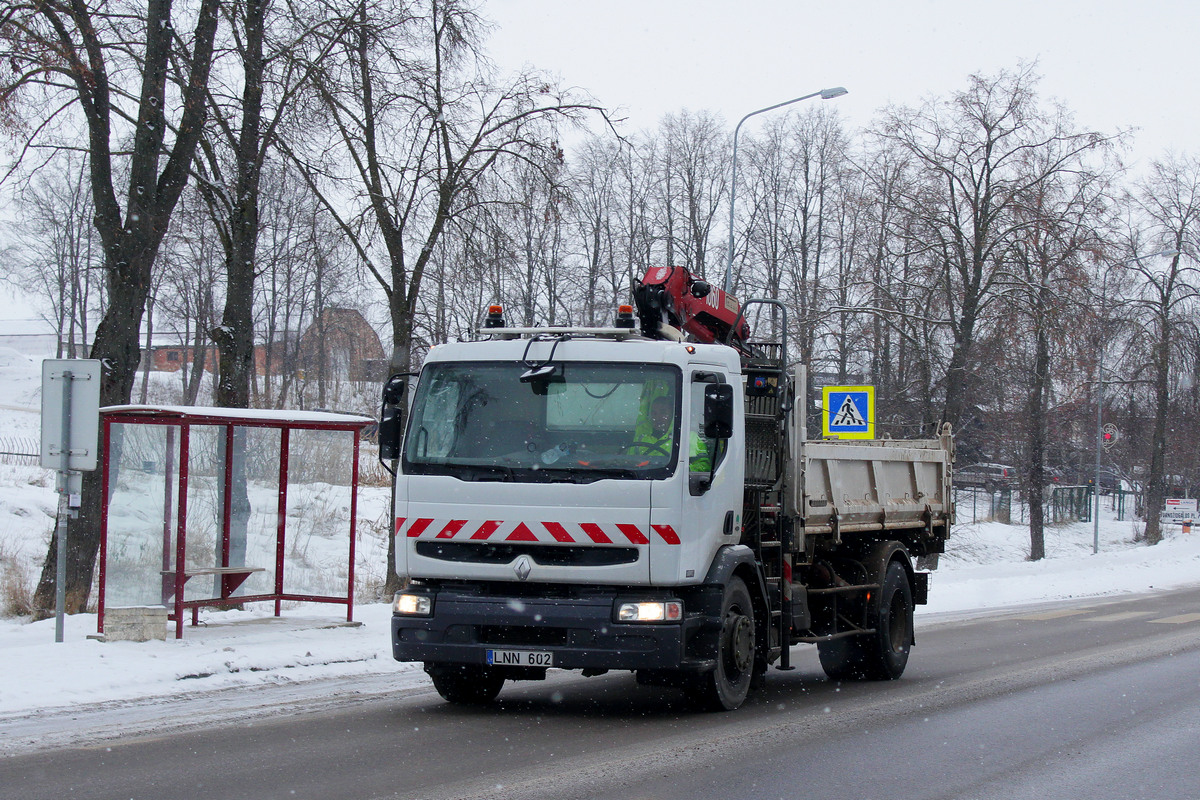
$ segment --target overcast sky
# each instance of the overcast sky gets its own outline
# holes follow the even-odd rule
[[[1200,109],[1197,40],[1200,35],[1200,4],[1178,0],[1123,2],[1116,0],[1009,0],[999,3],[942,0],[813,2],[809,0],[567,0],[487,0],[483,12],[496,23],[489,50],[492,57],[508,71],[529,64],[559,74],[564,83],[589,90],[604,106],[625,108],[630,131],[653,128],[664,114],[684,109],[720,112],[731,126],[748,112],[831,86],[845,86],[851,94],[832,101],[850,125],[868,125],[874,112],[890,103],[914,105],[927,95],[941,96],[966,87],[969,74],[1016,68],[1020,61],[1037,61],[1043,98],[1058,98],[1074,111],[1079,126],[1107,132],[1138,127],[1131,160],[1153,159],[1167,149],[1195,153]]]
[[[842,0],[741,0],[487,0],[483,11],[496,25],[488,51],[506,71],[528,64],[559,74],[565,84],[587,89],[603,104],[627,115],[626,132],[654,128],[665,113],[705,109],[721,114],[732,127],[745,113],[831,86],[845,86],[850,94],[831,101],[851,126],[866,126],[875,112],[889,103],[915,105],[924,97],[963,89],[969,74],[1016,68],[1021,60],[1038,62],[1043,97],[1060,99],[1074,111],[1078,125],[1108,133],[1138,127],[1129,161],[1143,163],[1168,149],[1200,155],[1200,53],[1200,4],[1178,0],[1012,0],[989,4],[958,0]],[[30,317],[28,306],[0,287],[0,318]]]

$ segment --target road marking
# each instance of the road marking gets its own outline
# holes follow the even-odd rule
[[[1015,619],[1024,620],[1033,620],[1038,621],[1049,620],[1077,615],[1091,613],[1091,610],[1059,610],[1015,617]]]
[[[1180,624],[1200,621],[1200,613],[1192,613],[1190,614],[1184,614],[1160,619],[1150,620],[1151,623],[1166,624]]]
[[[1092,621],[1103,621],[1107,622],[1124,621],[1141,617],[1148,616],[1153,612],[1134,612],[1121,612],[1092,618]]]

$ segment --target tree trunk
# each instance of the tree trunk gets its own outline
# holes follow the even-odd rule
[[[1154,362],[1155,371],[1154,384],[1155,412],[1151,449],[1151,458],[1146,490],[1146,518],[1145,539],[1147,544],[1153,545],[1162,541],[1161,513],[1165,504],[1166,492],[1165,459],[1167,418],[1169,411],[1169,385],[1170,331],[1169,320],[1163,319],[1161,323],[1160,337],[1155,347]]]
[[[224,407],[249,408],[251,378],[254,370],[253,323],[253,304],[257,243],[259,232],[259,192],[262,164],[263,48],[267,3],[262,0],[248,0],[245,4],[245,43],[243,53],[244,81],[241,128],[235,149],[236,179],[234,202],[229,222],[230,242],[226,255],[226,299],[221,326],[211,333],[220,350],[219,373],[220,379],[216,388],[216,405]]]
[[[96,337],[90,356],[103,362],[100,386],[100,407],[128,403],[132,393],[139,357],[139,331],[148,292],[150,267],[156,248],[136,247],[141,260],[123,269],[118,265],[114,271],[126,273],[126,280],[111,283],[109,308],[97,328]],[[68,530],[65,596],[65,611],[72,614],[86,611],[96,560],[99,551],[102,496],[101,471],[83,473],[81,505],[78,518],[69,521]],[[40,619],[53,615],[55,607],[57,560],[57,527],[51,540],[34,597],[34,617]]]
[[[1027,416],[1029,428],[1026,488],[1030,525],[1030,561],[1039,561],[1045,557],[1044,516],[1043,494],[1045,486],[1044,454],[1047,422],[1045,401],[1049,367],[1049,355],[1044,320],[1037,321],[1037,339],[1033,381],[1027,406]],[[1046,290],[1043,286],[1039,293],[1044,294]]]

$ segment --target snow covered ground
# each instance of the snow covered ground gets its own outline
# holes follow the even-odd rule
[[[202,610],[200,628],[186,627],[182,641],[104,642],[88,638],[97,632],[94,613],[67,617],[64,643],[54,642],[54,619],[33,623],[21,617],[0,618],[0,732],[14,721],[101,704],[119,705],[149,698],[193,698],[240,688],[303,686],[309,699],[320,694],[322,686],[344,687],[357,681],[387,686],[388,692],[428,688],[419,665],[394,663],[390,654],[387,603],[359,603],[354,610],[355,626],[346,626],[344,609],[326,605],[291,605],[276,619],[267,605],[240,611]],[[1200,532],[1185,534],[1177,527],[1169,529],[1166,541],[1152,548],[1135,543],[1136,522],[1115,520],[1107,508],[1101,515],[1099,555],[1092,555],[1093,527],[1087,522],[1049,528],[1045,561],[1028,562],[1028,526],[985,522],[957,526],[932,582],[929,605],[918,609],[918,626],[975,610],[1156,591],[1200,583]],[[56,505],[52,476],[37,467],[0,464],[0,579],[32,584],[45,553]],[[39,364],[0,348],[0,430],[37,437]],[[362,518],[369,520],[386,506],[383,489],[366,489],[362,497]],[[361,535],[360,558],[379,560],[385,540],[373,530]]]

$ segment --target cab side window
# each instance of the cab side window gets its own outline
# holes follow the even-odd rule
[[[713,372],[697,372],[693,374],[689,389],[691,414],[689,429],[685,431],[684,442],[687,448],[690,472],[708,474],[723,461],[727,447],[719,446],[718,440],[706,437],[704,433],[704,398],[706,386],[726,382],[724,375]]]

